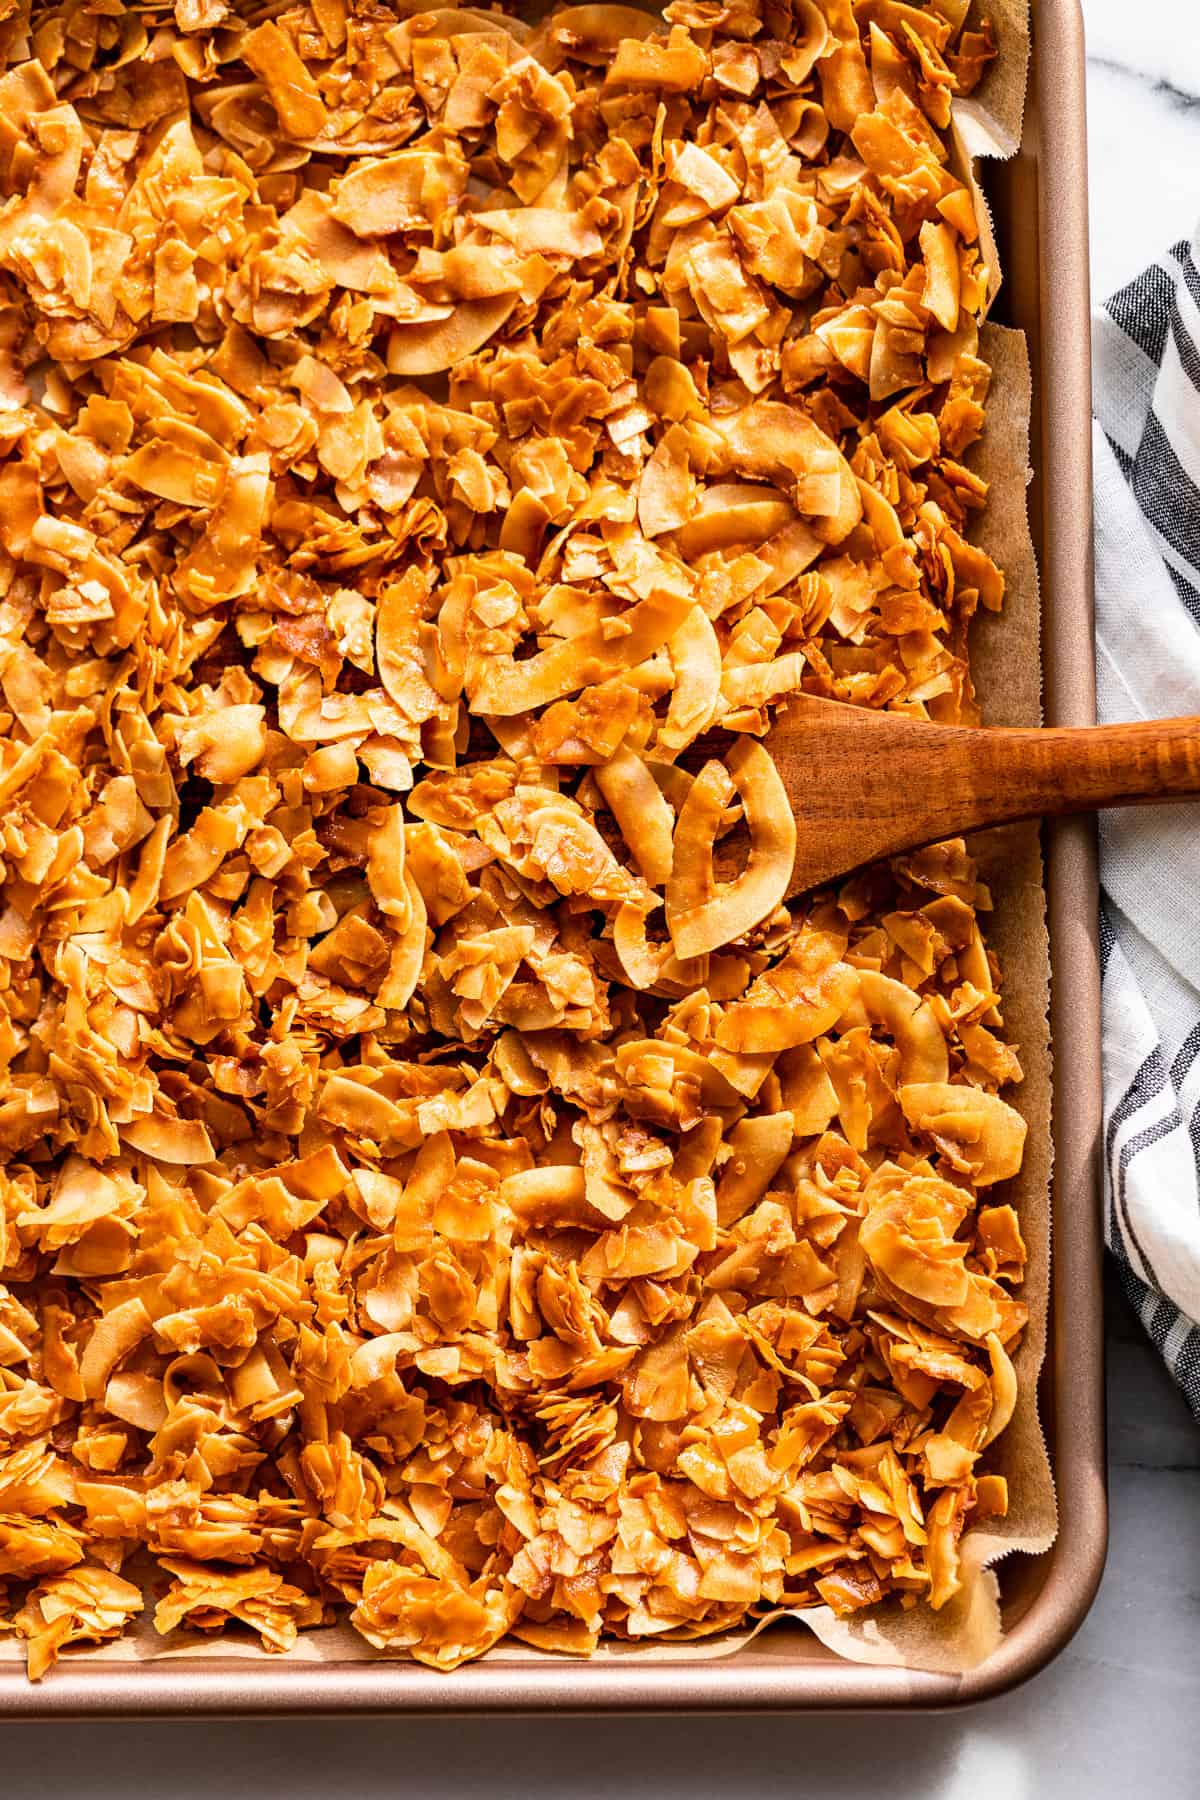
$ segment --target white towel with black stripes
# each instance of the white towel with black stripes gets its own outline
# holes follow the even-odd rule
[[[1156,1345],[1200,1419],[1200,814],[1194,804],[1109,812],[1100,820],[1105,1134],[1106,1233],[1128,1291]],[[1099,718],[1105,722],[1200,712],[1200,241],[1180,244],[1094,313],[1096,644]]]

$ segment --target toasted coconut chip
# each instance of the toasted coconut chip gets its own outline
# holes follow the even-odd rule
[[[404,878],[407,901],[407,919],[393,943],[387,973],[376,994],[377,1005],[399,1011],[408,1005],[419,981],[428,941],[427,916],[422,893],[411,870],[405,868]]]
[[[798,512],[819,520],[818,534],[826,542],[837,543],[847,536],[861,516],[861,502],[851,469],[831,438],[804,412],[776,401],[758,401],[726,420],[713,421],[727,443],[733,463],[742,471],[767,477],[788,492]]]
[[[80,1374],[85,1394],[90,1398],[97,1399],[104,1393],[113,1368],[138,1343],[151,1331],[152,1321],[142,1301],[134,1297],[118,1305],[97,1323],[84,1349],[80,1367]]]
[[[324,1613],[321,1601],[286,1582],[280,1574],[265,1567],[226,1573],[180,1557],[163,1557],[162,1564],[175,1578],[155,1609],[154,1628],[162,1635],[184,1623],[200,1631],[221,1632],[230,1621],[242,1623],[258,1634],[264,1650],[283,1652],[295,1643],[299,1627],[321,1623]]]
[[[593,626],[521,662],[498,658],[485,660],[474,680],[468,675],[468,695],[474,708],[484,714],[506,717],[525,712],[600,681],[621,670],[634,668],[670,641],[693,609],[692,602],[683,595],[667,593],[638,601],[620,619]]]
[[[130,1147],[163,1162],[191,1165],[212,1161],[215,1153],[209,1133],[201,1121],[156,1114],[122,1126],[122,1137]]]
[[[980,1449],[985,1448],[998,1437],[1011,1420],[1018,1399],[1018,1384],[1011,1360],[1001,1340],[995,1333],[990,1333],[986,1341],[992,1370],[992,1408]]]
[[[695,88],[708,72],[708,59],[700,47],[690,40],[686,31],[673,27],[668,43],[640,42],[633,38],[622,38],[617,42],[616,55],[607,70],[604,85],[614,87],[654,88],[669,93],[685,93]]]
[[[254,584],[262,527],[271,491],[269,460],[259,453],[231,461],[219,499],[194,549],[179,565],[175,584],[201,606],[208,607],[248,592]]]
[[[108,1569],[89,1564],[37,1583],[15,1618],[17,1631],[25,1641],[29,1679],[39,1681],[55,1662],[61,1649],[74,1642],[100,1642],[120,1636],[130,1621],[143,1610],[144,1602],[140,1590]]]
[[[657,747],[667,756],[679,754],[715,721],[721,702],[721,651],[713,626],[699,606],[692,606],[668,642],[667,649],[674,675],[667,715],[657,734]]]
[[[741,1121],[728,1136],[729,1160],[725,1165],[716,1190],[717,1218],[722,1227],[732,1226],[761,1199],[792,1148],[794,1137],[794,1122],[790,1112],[762,1114]]]
[[[417,724],[432,716],[439,708],[439,697],[427,675],[427,654],[420,637],[430,585],[428,577],[418,569],[409,569],[398,581],[388,582],[381,588],[376,607],[376,662],[385,691],[410,723]]]
[[[649,539],[675,530],[686,523],[693,510],[693,492],[695,484],[689,467],[686,434],[672,426],[658,444],[643,470],[639,486],[638,517],[643,532]]]
[[[366,876],[372,896],[380,911],[392,918],[401,929],[407,926],[411,915],[411,900],[405,880],[405,838],[403,806],[398,804],[387,809],[381,821],[369,834],[367,842]]]
[[[686,962],[676,957],[669,943],[659,944],[649,940],[646,933],[647,922],[654,907],[647,908],[646,901],[636,900],[620,906],[613,920],[613,945],[624,973],[633,986],[678,995],[690,993],[703,981],[708,970],[707,960],[702,958]]]
[[[296,139],[319,136],[326,125],[327,115],[317,87],[291,41],[276,24],[268,22],[258,26],[243,38],[239,47],[241,56],[264,81],[284,132]]]
[[[577,214],[552,208],[527,206],[511,211],[483,211],[472,214],[472,227],[498,236],[522,254],[575,259],[596,256],[603,247],[601,236]]]
[[[723,482],[706,487],[700,495],[698,507],[675,534],[681,556],[689,562],[714,551],[753,546],[770,538],[794,519],[793,507],[768,488],[740,482]]]
[[[667,881],[672,869],[674,817],[644,761],[629,749],[622,749],[596,772],[597,785],[614,815],[638,867],[648,882],[656,886]]]
[[[624,39],[643,39],[662,29],[660,23],[651,13],[629,6],[604,2],[559,8],[546,18],[528,46],[550,68],[566,58],[594,66],[605,66]]]
[[[948,1055],[945,1037],[932,1008],[901,983],[870,970],[862,970],[859,976],[858,995],[866,1015],[886,1029],[900,1052],[900,1081],[906,1084],[945,1083],[948,1075]]]
[[[805,660],[803,652],[791,652],[770,662],[746,665],[724,670],[721,679],[721,694],[724,707],[727,711],[742,708],[760,708],[797,691],[803,679]]]
[[[778,964],[764,972],[738,1001],[725,1009],[715,1029],[716,1042],[724,1049],[744,1053],[776,1052],[812,1042],[845,1018],[866,977],[841,960],[846,940],[838,931],[806,928]]]
[[[1027,1125],[1017,1112],[997,1096],[975,1088],[934,1081],[908,1084],[900,1089],[899,1097],[906,1118],[915,1129],[929,1134],[954,1167],[968,1174],[976,1186],[990,1185],[1013,1176],[1020,1167]]]
[[[387,348],[387,366],[392,375],[425,376],[446,371],[483,347],[506,322],[517,303],[517,295],[502,293],[492,298],[462,301],[444,318],[425,323],[395,325],[390,335]]]
[[[699,198],[709,211],[718,211],[730,205],[739,197],[740,187],[716,156],[693,143],[687,143],[668,161],[667,172],[669,178]]]
[[[768,917],[786,893],[795,853],[795,824],[784,787],[767,752],[757,743],[742,739],[730,753],[726,769],[715,763],[706,765],[680,811],[674,836],[672,873],[666,892],[666,923],[678,956],[687,958],[704,955],[741,936]],[[741,799],[751,842],[746,868],[732,883],[717,885],[713,855],[722,812],[735,790]]]
[[[334,218],[360,237],[385,236],[412,227],[438,221],[447,208],[456,205],[466,186],[467,166],[460,158],[413,149],[400,151],[389,157],[369,160],[349,170],[337,184],[332,210]]]
[[[947,224],[927,222],[921,227],[920,244],[925,262],[925,282],[922,294],[922,302],[947,332],[955,332],[958,322],[960,298],[960,270],[956,235]]]

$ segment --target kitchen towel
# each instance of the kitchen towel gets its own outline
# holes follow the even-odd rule
[[[1194,804],[1112,811],[1100,817],[1106,1234],[1128,1292],[1154,1342],[1200,1419],[1200,816]],[[1097,310],[1093,317],[1097,685],[1099,719],[1110,722],[1200,712],[1200,241],[1178,245]]]

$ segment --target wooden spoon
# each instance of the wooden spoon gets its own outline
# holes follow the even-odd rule
[[[865,863],[990,826],[1028,818],[1200,796],[1200,716],[1093,727],[1024,729],[946,726],[806,696],[797,696],[765,740],[791,801],[796,823],[796,855],[788,896],[843,875]]]

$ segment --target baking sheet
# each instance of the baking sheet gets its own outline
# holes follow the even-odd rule
[[[1016,1363],[1021,1389],[1013,1422],[989,1455],[988,1465],[1009,1476],[1013,1502],[1009,1517],[968,1535],[963,1552],[972,1574],[957,1602],[936,1616],[924,1610],[879,1609],[868,1618],[839,1623],[822,1608],[803,1616],[822,1643],[854,1661],[954,1672],[972,1667],[993,1650],[1001,1632],[996,1579],[989,1565],[1011,1549],[1043,1550],[1053,1541],[1056,1521],[1050,1466],[1036,1412],[1037,1374],[1045,1348],[1049,1283],[1050,1067],[1047,1024],[1048,962],[1037,827],[1014,827],[981,846],[997,904],[988,935],[1004,966],[1007,1033],[1020,1044],[1026,1082],[1008,1095],[1030,1122],[1026,1158],[1016,1197],[1031,1252],[1025,1296],[1031,1321]],[[1037,574],[1026,514],[1026,473],[1029,461],[1029,365],[1022,334],[988,325],[984,351],[995,372],[987,431],[972,461],[993,485],[991,503],[976,538],[988,547],[999,545],[1009,584],[1005,610],[999,621],[983,620],[973,643],[973,667],[988,723],[1036,724],[1041,717]],[[995,0],[989,9],[1001,40],[1001,58],[975,97],[957,109],[964,155],[1008,155],[1019,142],[1029,43],[1029,21],[1026,0]],[[82,1655],[89,1665],[178,1662],[204,1666],[257,1664],[262,1674],[282,1668],[249,1640],[229,1633],[218,1642],[197,1638],[164,1644],[146,1624],[119,1643],[66,1656],[62,1676]],[[753,1634],[741,1633],[697,1645],[611,1646],[589,1664],[685,1664],[732,1656]],[[336,1667],[382,1661],[348,1626],[304,1635],[287,1663]],[[514,1670],[558,1661],[518,1645],[505,1645],[486,1660]],[[21,1655],[12,1641],[0,1642],[0,1663]],[[986,245],[995,245],[981,194],[981,224]],[[576,1680],[586,1685],[587,1666],[577,1668]]]

